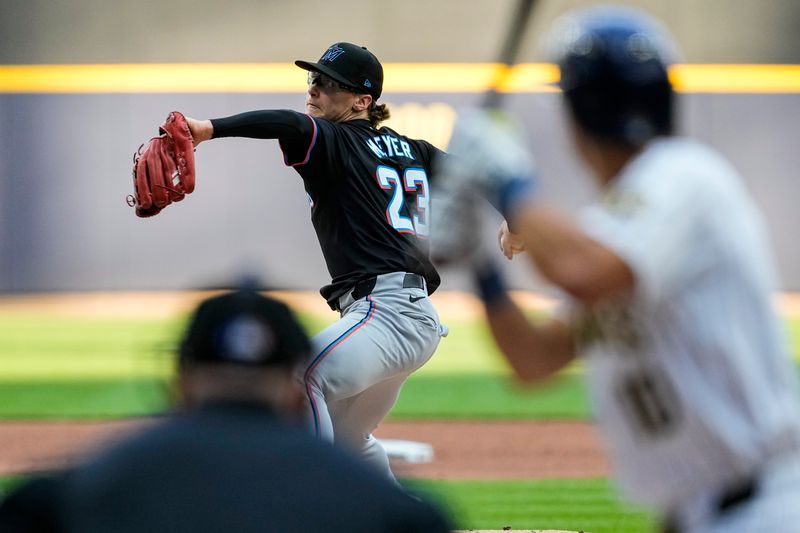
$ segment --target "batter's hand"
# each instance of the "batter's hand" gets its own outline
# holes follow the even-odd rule
[[[458,264],[471,265],[477,256],[483,253],[480,236],[483,225],[479,201],[482,199],[470,190],[446,188],[439,186],[432,193],[430,233],[429,239],[431,260],[438,266],[450,266]]]
[[[527,149],[524,135],[520,126],[509,114],[495,110],[469,109],[461,113],[455,125],[448,149],[450,155],[444,159],[438,170],[437,182],[453,190],[470,189],[487,200],[507,219],[513,215],[516,208],[535,194],[536,175],[533,159]]]
[[[498,231],[498,243],[501,251],[506,258],[510,260],[517,254],[525,251],[525,243],[519,236],[511,232],[508,227],[507,222],[503,221]]]

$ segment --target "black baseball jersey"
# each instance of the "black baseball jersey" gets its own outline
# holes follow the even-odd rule
[[[374,129],[367,119],[337,123],[292,111],[257,111],[213,121],[215,137],[238,136],[279,139],[286,164],[293,167],[303,179],[311,207],[311,217],[332,281],[319,292],[329,302],[343,294],[358,281],[388,272],[410,272],[424,275],[430,294],[440,285],[440,278],[428,257],[428,238],[430,214],[430,171],[436,158],[444,153],[425,141],[409,139],[388,128]]]

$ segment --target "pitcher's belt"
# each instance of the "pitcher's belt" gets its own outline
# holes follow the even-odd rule
[[[424,277],[418,274],[410,273],[392,273],[388,274],[384,274],[365,279],[358,282],[349,290],[343,295],[328,302],[329,306],[334,310],[341,311],[342,307],[341,304],[349,295],[354,301],[365,297],[371,294],[375,288],[379,277],[382,278],[396,278],[400,281],[398,274],[403,274],[402,283],[398,283],[398,288],[416,288],[425,290],[426,286]]]

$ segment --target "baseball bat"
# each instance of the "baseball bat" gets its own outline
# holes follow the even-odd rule
[[[526,33],[528,22],[536,0],[518,0],[501,52],[498,59],[499,67],[495,69],[494,75],[487,92],[484,96],[481,106],[485,108],[500,108],[504,96],[500,89],[511,75],[513,65],[518,57],[520,46]]]

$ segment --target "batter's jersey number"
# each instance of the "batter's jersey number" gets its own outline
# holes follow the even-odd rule
[[[400,233],[410,233],[422,238],[427,238],[429,234],[429,191],[427,174],[423,168],[408,168],[404,170],[402,178],[396,169],[382,165],[377,167],[376,176],[381,189],[392,191],[391,198],[386,210],[386,217],[389,224]],[[403,215],[405,204],[405,193],[415,193],[415,204],[413,208],[406,211],[412,216]]]
[[[641,434],[652,436],[662,435],[674,429],[680,417],[677,398],[668,380],[659,378],[652,370],[641,369],[621,377],[617,385],[617,395],[629,419]]]

